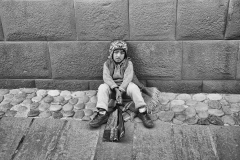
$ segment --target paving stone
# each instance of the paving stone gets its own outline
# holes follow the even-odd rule
[[[13,110],[8,110],[5,112],[5,116],[8,117],[14,117],[17,113],[17,111]]]
[[[4,97],[4,99],[11,99],[15,96],[14,95],[9,93],[10,94],[5,94]]]
[[[97,103],[97,96],[93,96],[90,98],[90,102],[95,103]]]
[[[186,103],[182,100],[173,100],[170,102],[171,106],[171,107],[183,105]]]
[[[210,125],[210,123],[207,118],[202,118],[204,119],[200,118],[197,123],[197,124],[202,125]]]
[[[172,107],[171,106],[171,110],[175,113],[179,113],[185,111],[186,108],[182,105],[176,105]]]
[[[158,113],[158,118],[162,121],[168,122],[172,121],[172,120],[174,116],[174,112],[172,111],[162,111]]]
[[[201,93],[197,94],[194,94],[192,98],[192,99],[200,102],[205,100],[206,99],[206,95]]]
[[[233,117],[232,117],[229,115],[224,115],[222,118],[222,119],[224,123],[224,124],[228,124],[232,126],[235,125],[235,121],[234,121]]]
[[[186,100],[191,100],[191,95],[187,94],[179,94],[176,98],[176,99],[181,100],[188,101]]]
[[[159,94],[159,98],[163,97],[164,98],[168,99],[170,101],[175,99],[177,95],[178,94],[172,93],[165,93],[163,92]]]
[[[47,91],[45,90],[39,89],[41,90],[39,90],[36,92],[37,96],[41,97],[45,97],[47,95]]]
[[[40,113],[39,116],[41,118],[48,118],[52,115],[51,111],[44,111]]]
[[[183,121],[181,121],[175,118],[173,118],[173,123],[179,125],[183,124]]]
[[[4,97],[5,96],[0,96],[0,103],[3,101]]]
[[[83,103],[79,103],[75,105],[74,104],[74,109],[80,110],[85,109],[85,104]]]
[[[200,119],[204,119],[208,118],[209,114],[207,110],[205,111],[199,111],[197,114]]]
[[[230,104],[230,110],[233,112],[239,112],[240,111],[240,107],[239,104],[235,103],[231,103],[233,104]]]
[[[50,108],[50,104],[46,103],[41,103],[38,108],[40,111],[45,111],[49,109]]]
[[[32,110],[32,108],[28,114],[28,117],[37,117],[40,113],[40,111],[35,109],[36,110]]]
[[[76,119],[82,119],[85,115],[83,110],[79,110],[77,111],[76,111],[73,118]]]
[[[229,104],[225,99],[221,99],[220,102],[221,105],[224,106],[228,106]]]
[[[188,118],[183,122],[187,124],[189,125],[192,125],[197,124],[198,120],[198,117],[194,116],[195,117]]]
[[[62,111],[63,117],[70,117],[74,116],[75,112],[71,110],[70,111],[66,111],[62,110],[61,113]]]
[[[83,109],[85,117],[86,116],[91,116],[93,113],[94,112],[90,109]]]
[[[80,98],[85,96],[85,92],[81,91],[77,91],[75,92],[74,92],[70,95],[74,98]]]
[[[209,108],[214,109],[221,109],[221,105],[219,101],[215,100],[209,100],[208,103]]]
[[[4,103],[6,104],[1,104],[0,106],[0,110],[5,112],[13,107],[10,103]]]
[[[169,102],[169,98],[168,100],[165,96],[163,97],[158,97],[160,103],[164,105],[165,105]]]
[[[233,117],[236,125],[240,125],[240,114],[238,113],[233,113],[231,116]]]
[[[85,108],[86,109],[90,109],[94,111],[97,111],[96,104],[97,103],[88,102],[90,103],[86,103]]]
[[[66,97],[67,96],[71,96],[71,92],[67,90],[63,90],[65,91],[61,91],[60,96]]]
[[[209,107],[208,106],[208,105],[202,102],[198,102],[195,107],[195,108],[197,112],[197,113],[201,111],[207,111]]]
[[[4,111],[0,111],[0,117],[4,117],[2,116],[6,113]]]
[[[20,104],[27,105],[31,105],[32,103],[31,99],[26,99]]]
[[[186,105],[191,106],[195,106],[198,102],[199,101],[191,100],[187,100],[186,103]]]
[[[34,102],[39,102],[43,99],[42,98],[41,96],[36,96],[38,97],[33,97],[32,100]]]
[[[21,103],[26,99],[24,98],[16,98],[14,97],[11,102],[12,105],[17,105]]]
[[[64,116],[63,115],[61,112],[57,111],[56,112],[52,112],[52,117],[55,119],[60,119]]]
[[[222,109],[225,114],[228,115],[232,114],[232,112],[230,108],[230,106],[222,106]]]
[[[81,119],[84,121],[90,121],[91,120],[90,116],[86,116],[86,115]]]
[[[158,118],[158,114],[149,114],[149,117],[152,119],[150,120],[156,121]],[[130,114],[129,117],[130,119]]]
[[[24,112],[28,110],[29,109],[25,106],[20,105],[16,105],[12,107],[11,110],[15,110],[21,113],[22,112]]]
[[[37,109],[40,104],[41,103],[35,102],[34,102],[30,104],[30,109]]]
[[[27,96],[28,95],[24,92],[20,91],[19,93],[15,94],[15,96],[13,97],[18,98],[26,98]]]
[[[169,111],[170,109],[170,103],[169,103],[165,105],[162,105],[162,106],[161,110],[164,111]]]
[[[29,95],[28,93],[26,99],[32,99],[32,98],[37,96],[36,93],[30,93]]]
[[[66,104],[62,107],[63,112],[64,111],[72,111],[73,109],[73,105],[68,103]]]
[[[37,89],[33,88],[22,88],[21,91],[26,93],[29,94],[34,93],[38,90]]]
[[[188,107],[187,109],[186,107],[185,113],[188,118],[194,117],[196,115],[196,111],[194,107]]]
[[[49,96],[47,96],[42,100],[46,103],[50,103],[54,101],[54,98],[53,97],[48,95]]]
[[[3,98],[5,99],[1,102],[1,104],[5,104],[13,102],[12,101],[12,99],[7,99]]]
[[[213,100],[221,100],[223,98],[222,95],[218,94],[208,94],[207,97],[208,99]]]
[[[60,91],[58,90],[50,90],[48,91],[48,95],[49,95],[53,97],[59,96],[60,95]]]
[[[89,97],[92,97],[96,95],[97,93],[97,91],[95,90],[89,90],[84,93]]]
[[[223,126],[224,124],[221,118],[217,116],[213,115],[209,115],[208,120],[211,124],[218,125],[219,125]]]
[[[53,111],[58,111],[62,109],[62,106],[60,105],[50,105],[50,106],[49,110],[55,112]]]
[[[221,110],[217,109],[209,109],[208,112],[209,114],[217,116],[223,116],[224,114],[225,113]]]
[[[4,95],[9,93],[9,90],[7,89],[0,89],[0,96],[4,96]]]
[[[63,106],[69,102],[69,101],[64,99],[64,100],[59,104]]]
[[[79,101],[83,101],[81,102],[86,103],[89,101],[89,97],[85,95],[86,96],[80,97],[79,96]]]
[[[228,102],[233,103],[239,103],[240,101],[240,95],[225,95],[224,97]]]
[[[57,96],[52,98],[54,99],[53,102],[50,104],[62,104],[65,99],[63,99],[65,98],[61,96]]]
[[[183,122],[186,118],[186,115],[184,114],[178,114],[173,117],[178,120]]]
[[[20,91],[21,93],[20,89],[11,89],[9,92],[9,94],[13,94],[14,95],[19,93]]]
[[[78,100],[77,98],[73,98],[69,100],[69,103],[73,105],[77,104]]]

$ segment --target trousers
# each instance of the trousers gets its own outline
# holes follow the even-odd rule
[[[97,108],[101,108],[107,110],[108,112],[108,103],[110,98],[110,94],[112,93],[111,87],[104,83],[99,86],[97,96],[98,98],[96,106]],[[147,104],[145,103],[140,90],[138,86],[135,84],[131,82],[130,82],[126,89],[126,94],[131,97],[135,105],[135,108],[138,108],[143,106]]]

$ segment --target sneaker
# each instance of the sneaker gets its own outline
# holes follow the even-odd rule
[[[148,128],[153,128],[154,126],[153,122],[147,113],[148,112],[144,112],[142,113],[138,112],[137,116],[142,120],[144,126]]]
[[[93,118],[94,119],[90,121],[89,125],[94,128],[100,127],[101,125],[107,123],[109,117],[108,113],[104,114],[100,114],[98,111],[97,115]]]

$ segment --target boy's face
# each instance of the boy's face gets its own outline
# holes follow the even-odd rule
[[[124,59],[125,55],[125,51],[121,50],[122,49],[118,49],[114,51],[113,54],[113,60],[118,63],[119,63]]]

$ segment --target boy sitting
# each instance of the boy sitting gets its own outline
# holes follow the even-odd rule
[[[103,76],[104,84],[101,84],[98,89],[98,95],[97,93],[98,99],[96,106],[98,110],[97,114],[91,122],[90,120],[90,127],[98,127],[107,122],[109,117],[108,108],[109,97],[111,93],[115,92],[116,96],[116,100],[118,103],[122,103],[122,94],[126,94],[131,97],[131,98],[135,104],[135,108],[138,110],[137,115],[142,121],[145,127],[152,128],[154,125],[147,112],[147,108],[143,98],[141,92],[140,88],[144,88],[139,82],[136,78],[135,73],[134,75],[133,65],[130,59],[127,55],[128,46],[126,42],[119,40],[111,42],[109,51],[110,55],[107,60],[104,64],[103,69]]]

